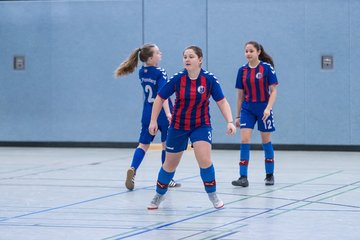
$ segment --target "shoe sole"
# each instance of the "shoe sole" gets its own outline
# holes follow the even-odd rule
[[[134,188],[134,182],[132,181],[135,174],[135,171],[131,168],[132,169],[128,169],[127,173],[127,177],[125,183],[125,185],[128,190],[133,190]]]
[[[221,209],[225,206],[224,205],[223,203],[222,205],[218,207],[214,207],[217,209]]]
[[[147,207],[148,210],[157,210],[159,208],[157,207]]]
[[[265,183],[266,186],[270,186],[275,184],[274,183]]]
[[[235,186],[248,187],[249,185],[250,184],[244,185],[240,185],[236,183],[232,182],[232,185]]]

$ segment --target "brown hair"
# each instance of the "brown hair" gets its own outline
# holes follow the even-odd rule
[[[135,49],[126,60],[123,61],[115,71],[115,77],[120,77],[131,73],[135,71],[136,66],[137,68],[139,57],[141,62],[146,62],[149,58],[153,56],[153,48],[157,45],[153,44],[144,44],[143,47]]]
[[[264,61],[262,62],[266,62],[270,64],[274,67],[274,63],[272,58],[269,54],[268,55],[265,51],[262,45],[255,41],[250,41],[246,43],[245,46],[251,44],[249,45],[253,45],[257,50],[258,51],[260,51],[259,60]]]
[[[190,46],[186,48],[185,49],[183,53],[183,55],[185,51],[189,49],[192,49],[199,58],[202,58],[203,56],[202,49],[200,47],[193,45],[191,46]]]

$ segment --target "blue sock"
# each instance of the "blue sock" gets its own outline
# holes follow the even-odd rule
[[[273,147],[271,142],[269,142],[265,144],[262,144],[265,155],[265,166],[266,174],[273,174],[274,170],[274,152]]]
[[[204,184],[205,190],[208,193],[215,192],[216,190],[215,172],[215,170],[213,164],[210,167],[206,168],[200,168],[200,173],[202,180]]]
[[[240,169],[240,176],[244,176],[247,177],[248,173],[248,165],[250,158],[250,144],[241,144],[240,147],[240,163],[239,161]]]
[[[161,167],[159,172],[158,177],[156,189],[156,192],[162,195],[163,195],[167,192],[169,183],[173,177],[175,173],[176,172],[167,172]]]
[[[165,150],[162,150],[161,157],[162,164],[164,164],[165,160],[166,152]]]
[[[143,160],[145,155],[145,151],[144,150],[140,148],[136,148],[135,153],[134,151],[133,159],[131,165],[131,167],[135,168],[136,171],[137,169],[140,165],[142,161]]]

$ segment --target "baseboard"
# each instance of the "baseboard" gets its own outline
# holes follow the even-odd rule
[[[56,141],[0,141],[0,147],[37,147],[76,148],[134,148],[138,146],[138,143],[134,142],[90,142]],[[274,144],[274,149],[277,150],[302,151],[345,151],[360,152],[360,145],[322,145],[300,144]],[[212,143],[212,149],[229,150],[239,150],[241,144],[217,143]],[[262,150],[261,144],[251,144],[251,150]],[[150,149],[161,149],[161,144],[152,144]]]

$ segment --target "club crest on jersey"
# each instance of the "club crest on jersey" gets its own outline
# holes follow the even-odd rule
[[[256,75],[256,79],[261,79],[263,76],[264,75],[260,72],[259,71]]]
[[[198,93],[203,94],[205,91],[205,87],[201,85],[197,88]]]

